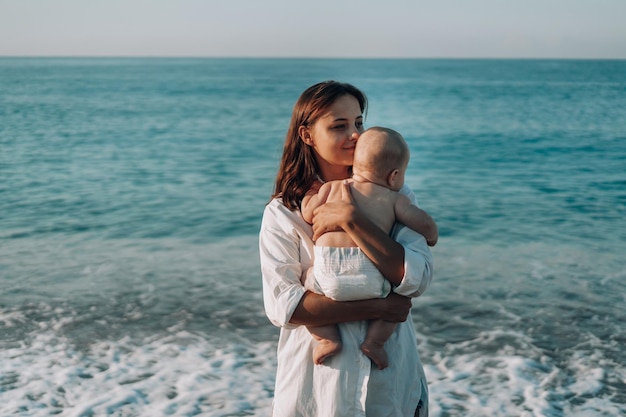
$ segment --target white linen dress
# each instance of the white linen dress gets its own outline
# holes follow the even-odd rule
[[[420,417],[428,415],[428,392],[424,372],[417,350],[416,337],[411,316],[397,326],[395,332],[385,345],[389,360],[389,367],[379,371],[359,349],[365,337],[367,329],[367,321],[339,323],[343,347],[341,353],[326,360],[323,365],[314,365],[312,353],[316,342],[304,325],[289,324],[290,318],[306,290],[301,281],[302,276],[313,264],[314,247],[311,226],[303,220],[299,211],[291,211],[275,198],[265,207],[259,239],[265,311],[270,321],[281,329],[277,350],[277,369],[273,408],[273,417],[409,417],[414,415],[417,405],[421,404]],[[400,285],[393,289],[397,294],[413,297],[421,295],[431,283],[433,264],[431,252],[422,236],[404,226],[397,226],[393,238],[405,247],[405,275]],[[406,186],[401,190],[416,202],[413,193]]]

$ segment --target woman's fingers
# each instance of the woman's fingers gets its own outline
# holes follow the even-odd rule
[[[313,231],[313,240],[315,241],[324,233],[332,231],[340,231],[353,214],[355,208],[354,201],[351,191],[350,182],[346,180],[341,183],[341,201],[329,202],[318,207],[314,210],[312,227]]]
[[[315,241],[323,234],[330,231],[340,230],[337,221],[339,214],[337,210],[336,203],[326,203],[315,210],[312,224],[313,232],[313,240]]]
[[[386,308],[381,311],[384,320],[395,322],[402,322],[406,320],[412,306],[412,303],[410,298],[399,295],[393,292],[391,292],[384,300]]]

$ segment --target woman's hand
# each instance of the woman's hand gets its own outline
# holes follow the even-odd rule
[[[351,193],[350,184],[346,179],[342,184],[342,196],[341,201],[329,202],[322,205],[314,210],[312,222],[313,236],[313,241],[316,241],[323,233],[334,231],[347,230],[348,225],[354,222],[356,218],[360,213],[355,204]]]
[[[407,318],[412,306],[411,299],[407,297],[391,292],[386,298],[380,300],[381,302],[381,306],[378,311],[380,312],[380,319],[392,322],[404,322]]]

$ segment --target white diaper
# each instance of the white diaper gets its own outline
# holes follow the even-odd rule
[[[314,251],[315,256],[313,271],[317,286],[325,296],[338,301],[347,301],[386,297],[391,290],[391,285],[366,255],[357,247],[321,247],[315,246]]]

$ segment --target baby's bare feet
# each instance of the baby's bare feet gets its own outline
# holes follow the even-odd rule
[[[360,347],[363,353],[371,359],[374,363],[380,370],[385,369],[388,365],[388,357],[384,348],[384,344],[372,342],[365,341]]]
[[[328,339],[319,340],[314,350],[313,355],[314,363],[318,365],[323,364],[325,360],[339,353],[342,349],[342,342]]]

